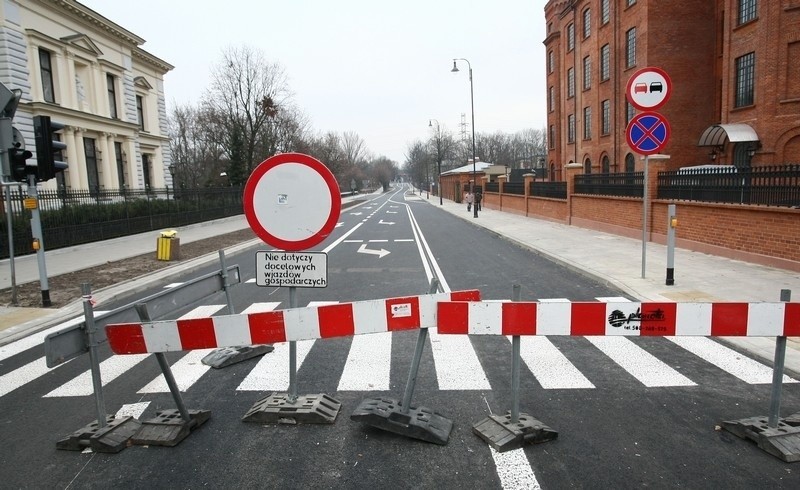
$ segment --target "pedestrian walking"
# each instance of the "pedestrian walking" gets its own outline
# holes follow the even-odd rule
[[[475,203],[476,211],[481,211],[482,192],[481,191],[477,191],[475,195],[474,202]]]
[[[473,195],[472,193],[468,191],[465,195],[465,201],[467,204],[467,212],[471,211],[473,202]]]

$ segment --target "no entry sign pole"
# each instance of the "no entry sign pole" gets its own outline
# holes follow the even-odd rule
[[[283,153],[265,160],[253,171],[246,184],[244,192],[244,211],[249,225],[261,240],[281,251],[258,252],[256,256],[256,285],[289,288],[289,309],[298,308],[297,287],[327,287],[327,255],[319,252],[300,252],[315,246],[329,236],[335,227],[341,208],[341,198],[337,181],[331,172],[323,163],[308,155],[297,153]],[[289,341],[289,387],[285,394],[273,393],[258,401],[244,417],[244,421],[262,423],[333,423],[341,406],[340,402],[324,394],[298,396],[297,379],[297,341]]]

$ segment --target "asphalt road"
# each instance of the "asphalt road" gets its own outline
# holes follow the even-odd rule
[[[379,486],[397,488],[559,488],[658,487],[796,488],[800,481],[793,467],[714,427],[723,420],[766,414],[769,402],[771,372],[766,367],[707,338],[683,344],[663,338],[536,337],[523,339],[520,408],[559,432],[558,440],[499,454],[472,433],[472,424],[491,414],[502,414],[511,408],[511,343],[504,337],[430,335],[422,359],[412,402],[434,409],[455,423],[447,445],[435,445],[392,434],[348,420],[362,399],[382,396],[402,398],[418,333],[409,331],[297,343],[299,394],[327,393],[343,404],[334,424],[263,425],[240,421],[254,403],[270,392],[288,389],[286,345],[277,343],[275,352],[219,370],[204,369],[199,351],[167,355],[189,409],[211,410],[212,418],[175,448],[133,446],[117,454],[57,451],[54,442],[96,418],[86,355],[50,371],[42,366],[42,344],[35,339],[13,344],[0,353],[0,441],[0,477],[5,488],[199,488],[366,488]],[[297,290],[298,306],[425,294],[432,275],[438,276],[444,290],[479,289],[484,299],[511,299],[513,283],[521,286],[522,300],[602,301],[623,296],[619,291],[561,267],[437,209],[435,203],[395,191],[343,212],[333,235],[315,249],[328,253],[328,287]],[[110,413],[132,413],[143,420],[176,405],[163,384],[157,381],[160,371],[153,357],[112,356],[105,345],[101,349],[105,404]],[[255,286],[257,248],[228,257],[228,264],[240,264],[243,283],[231,289],[235,312],[288,308],[288,289]],[[199,304],[180,309],[175,315],[205,316],[225,313],[225,296],[219,293]],[[784,407],[796,407],[800,401],[797,384],[785,384]],[[98,311],[117,305],[96,305]]]

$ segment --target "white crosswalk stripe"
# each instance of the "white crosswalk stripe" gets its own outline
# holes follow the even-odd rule
[[[274,351],[262,357],[256,365],[239,385],[236,391],[286,391],[289,387],[289,343],[279,343],[274,346]],[[299,371],[315,340],[296,341],[296,366]],[[336,304],[336,302],[311,302],[306,306],[320,306],[328,304]],[[277,304],[271,307],[275,308]]]
[[[202,358],[214,349],[200,349],[191,351],[171,366],[173,375],[180,391],[186,391],[204,375],[211,368],[201,362]],[[202,318],[210,316],[225,307],[225,305],[204,305],[196,308],[184,315],[179,318],[181,319]],[[162,374],[146,385],[137,392],[141,394],[148,393],[162,393],[169,392],[169,389],[163,374]]]
[[[431,348],[435,362],[438,385],[440,390],[490,390],[491,386],[481,365],[480,361],[468,336],[462,335],[440,335],[433,329],[429,329]]]

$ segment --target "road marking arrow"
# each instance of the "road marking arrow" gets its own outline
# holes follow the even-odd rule
[[[380,221],[379,219],[379,224],[384,224],[393,225],[396,223],[394,222],[385,222],[381,219]]]
[[[362,244],[356,252],[361,253],[377,255],[381,258],[391,253],[390,251],[383,249],[378,250],[368,249],[366,244]]]

